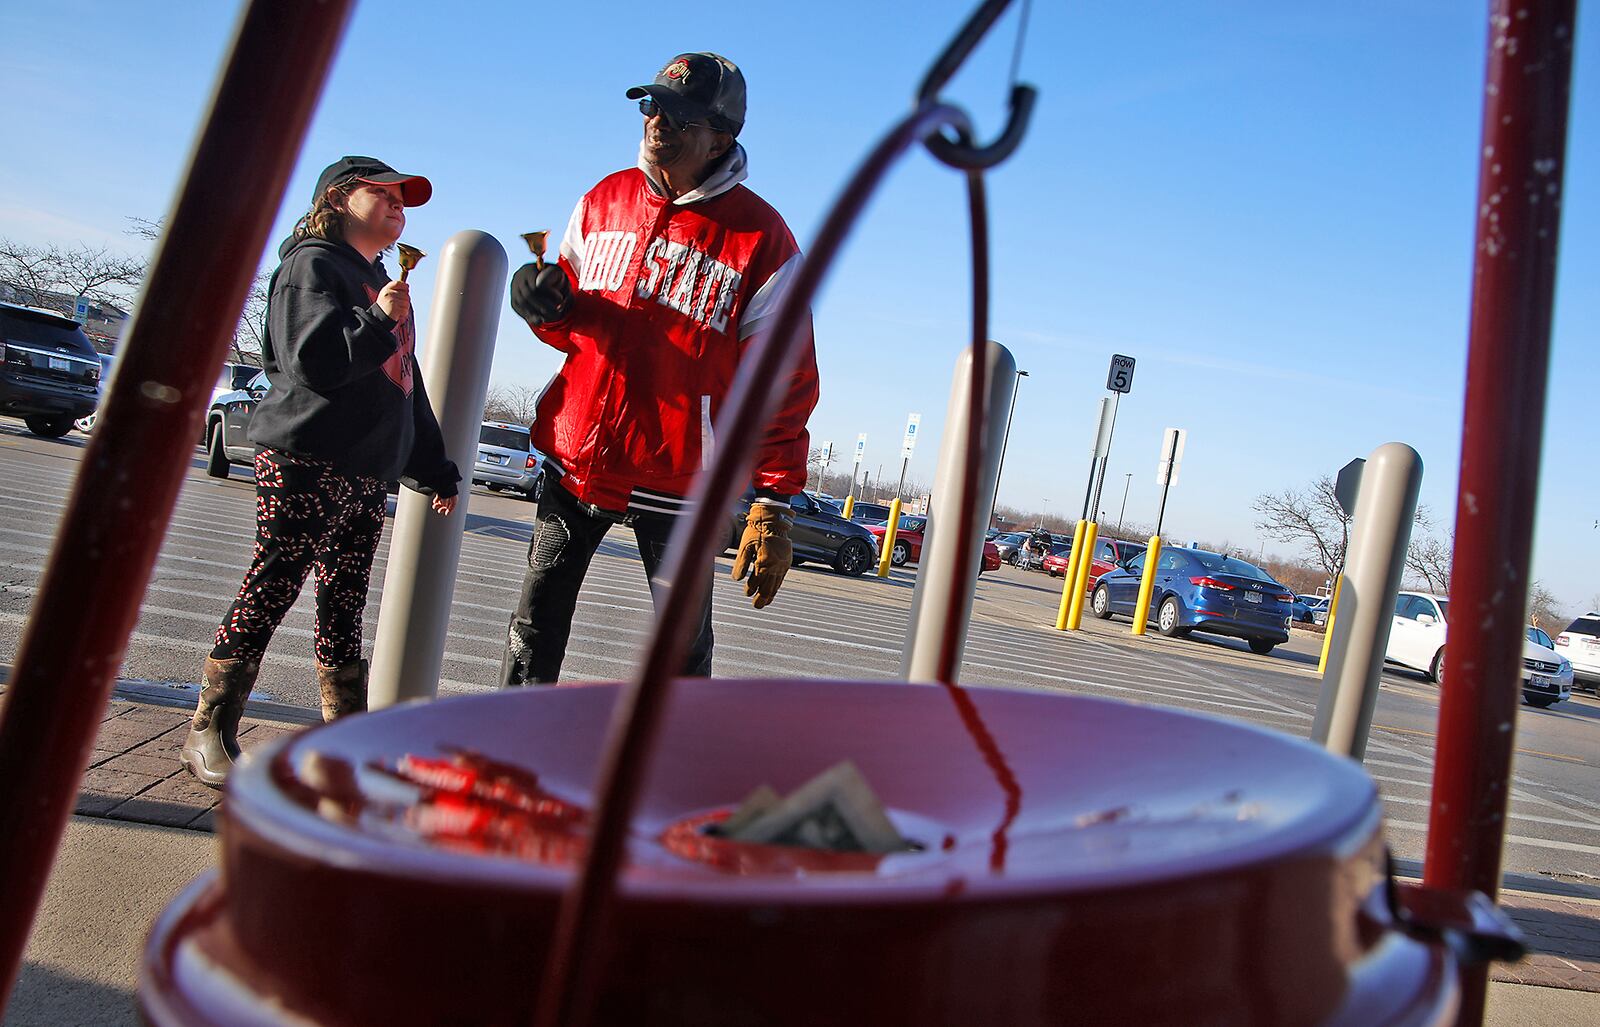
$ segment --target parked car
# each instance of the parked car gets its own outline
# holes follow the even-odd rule
[[[1385,657],[1386,661],[1424,673],[1436,682],[1442,682],[1449,602],[1447,597],[1417,592],[1401,591],[1397,596]]]
[[[1417,592],[1403,591],[1398,593],[1385,660],[1422,673],[1442,684],[1448,629],[1449,601],[1447,597]],[[1540,629],[1531,626],[1526,629],[1523,660],[1523,696],[1531,705],[1546,706],[1569,697],[1573,674],[1572,663],[1559,653],[1547,634]]]
[[[103,363],[77,321],[57,313],[9,303],[0,303],[0,413],[21,418],[31,433],[57,439],[72,430],[75,420],[93,414],[98,402]]]
[[[1195,630],[1243,638],[1254,653],[1264,655],[1289,638],[1291,592],[1261,569],[1243,560],[1202,549],[1162,549],[1155,570],[1149,613],[1161,634],[1183,636]],[[1142,552],[1102,576],[1094,589],[1091,607],[1096,616],[1105,619],[1115,614],[1134,615],[1146,553]]]
[[[850,520],[860,523],[886,523],[890,512],[890,506],[881,504],[858,501],[853,505]]]
[[[1526,629],[1523,664],[1522,693],[1524,702],[1538,708],[1546,708],[1553,704],[1570,698],[1573,682],[1573,669],[1571,663],[1557,652],[1549,635],[1540,628],[1530,625]]]
[[[1143,543],[1117,539],[1098,539],[1091,557],[1086,591],[1092,591],[1102,576],[1114,569],[1125,564],[1138,554],[1144,552],[1148,546]]]
[[[530,500],[536,499],[543,456],[531,447],[530,430],[527,426],[503,422],[484,421],[481,425],[478,451],[472,474],[473,484],[481,484],[496,492],[506,489],[517,491]]]
[[[220,394],[212,402],[205,425],[204,444],[207,452],[206,471],[211,477],[228,478],[231,464],[254,465],[255,448],[249,439],[249,424],[255,408],[271,387],[265,372],[255,367],[254,374],[241,388]]]
[[[928,517],[920,515],[902,515],[898,523],[895,540],[891,550],[890,563],[894,566],[902,566],[906,564],[918,562]],[[887,523],[881,525],[873,524],[867,526],[867,530],[874,536],[877,546],[881,552],[887,528]]]
[[[108,354],[100,354],[101,371],[96,408],[88,414],[73,421],[73,427],[83,434],[92,434],[98,418],[98,414],[108,391],[111,376],[115,361],[114,355]]]
[[[1295,623],[1325,624],[1330,604],[1330,597],[1311,594],[1299,594],[1294,597],[1292,605]]]
[[[249,384],[262,369],[254,365],[232,362],[223,364],[213,388],[210,406],[214,408],[224,395],[246,389]],[[202,445],[206,445],[211,427],[208,420],[200,441]]]
[[[836,572],[849,576],[859,576],[876,562],[878,551],[875,538],[867,527],[846,519],[819,503],[809,494],[801,493],[789,498],[794,520],[790,533],[794,566],[810,561],[829,564]],[[739,501],[732,520],[728,549],[736,548],[743,533],[753,493],[747,493]]]
[[[998,535],[990,540],[995,546],[1002,562],[1014,565],[1016,563],[1018,550],[1026,541],[1028,536],[1024,533],[1013,532]]]
[[[891,565],[902,566],[908,563],[918,563],[929,518],[923,515],[903,515],[900,520],[891,554]],[[999,549],[993,542],[984,541],[980,572],[996,570],[1002,565]],[[880,553],[887,528],[887,523],[880,525],[868,525],[867,530],[871,532]]]
[[[1052,577],[1064,577],[1070,566],[1072,546],[1070,542],[1065,543],[1057,542],[1051,545],[1050,550],[1043,559],[1042,569]]]
[[[1555,649],[1570,661],[1577,683],[1589,685],[1590,690],[1596,690],[1600,683],[1600,612],[1590,612],[1575,619],[1555,640]]]

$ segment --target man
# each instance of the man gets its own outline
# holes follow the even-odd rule
[[[632,526],[654,594],[665,546],[697,472],[714,459],[713,428],[740,359],[774,315],[801,262],[800,252],[782,217],[745,186],[748,156],[736,140],[745,120],[746,93],[743,75],[733,63],[713,53],[687,53],[672,58],[650,84],[627,90],[645,118],[638,165],[606,177],[577,202],[554,266],[525,265],[512,277],[511,304],[541,340],[566,354],[564,365],[541,395],[533,428],[533,445],[548,457],[521,596],[510,622],[502,685],[554,684],[560,672],[581,582],[603,535],[616,522]],[[818,397],[815,357],[809,338],[805,353],[755,457],[752,507],[733,570],[759,609],[771,602],[790,563],[788,497],[804,489],[809,417]],[[709,676],[713,644],[710,587],[684,669],[689,676]]]

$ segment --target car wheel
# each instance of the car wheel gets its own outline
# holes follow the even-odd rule
[[[1262,639],[1248,639],[1248,645],[1252,652],[1258,655],[1267,655],[1275,648],[1276,643],[1270,640]]]
[[[1095,589],[1092,598],[1092,610],[1096,617],[1109,620],[1112,615],[1109,603],[1108,587],[1101,585]]]
[[[1158,611],[1157,627],[1162,634],[1170,637],[1179,634],[1182,629],[1179,626],[1179,611],[1177,601],[1174,597],[1168,596],[1161,604]]]
[[[48,438],[60,438],[73,429],[73,419],[65,416],[59,416],[53,417],[41,415],[35,415],[24,418],[27,427],[33,434]]]
[[[836,572],[849,576],[859,576],[865,572],[871,563],[872,555],[870,548],[861,539],[849,540],[841,547],[836,556],[834,565]]]
[[[902,566],[908,562],[910,554],[909,547],[906,543],[900,541],[896,541],[891,550],[891,564],[894,566]]]
[[[80,433],[87,435],[92,434],[97,418],[97,413],[92,413],[82,418],[77,419],[73,421],[73,427],[77,429]]]
[[[1445,647],[1441,647],[1431,664],[1429,674],[1433,681],[1442,686],[1444,674]]]
[[[230,461],[226,454],[223,423],[218,422],[213,429],[209,440],[206,467],[207,474],[215,478],[224,479],[229,477]]]

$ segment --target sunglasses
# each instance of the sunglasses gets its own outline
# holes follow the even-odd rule
[[[685,122],[680,124],[653,98],[647,96],[639,101],[639,109],[644,118],[652,118],[659,115],[666,120],[668,124],[676,130],[683,131],[693,128],[703,128],[714,131],[713,126],[706,122]]]

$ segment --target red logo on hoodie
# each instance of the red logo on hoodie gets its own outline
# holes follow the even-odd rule
[[[393,326],[392,332],[398,343],[396,351],[383,364],[381,370],[408,398],[413,392],[413,354],[415,346],[414,317],[409,312],[404,321]],[[363,282],[363,286],[373,304],[377,302],[378,292]]]

